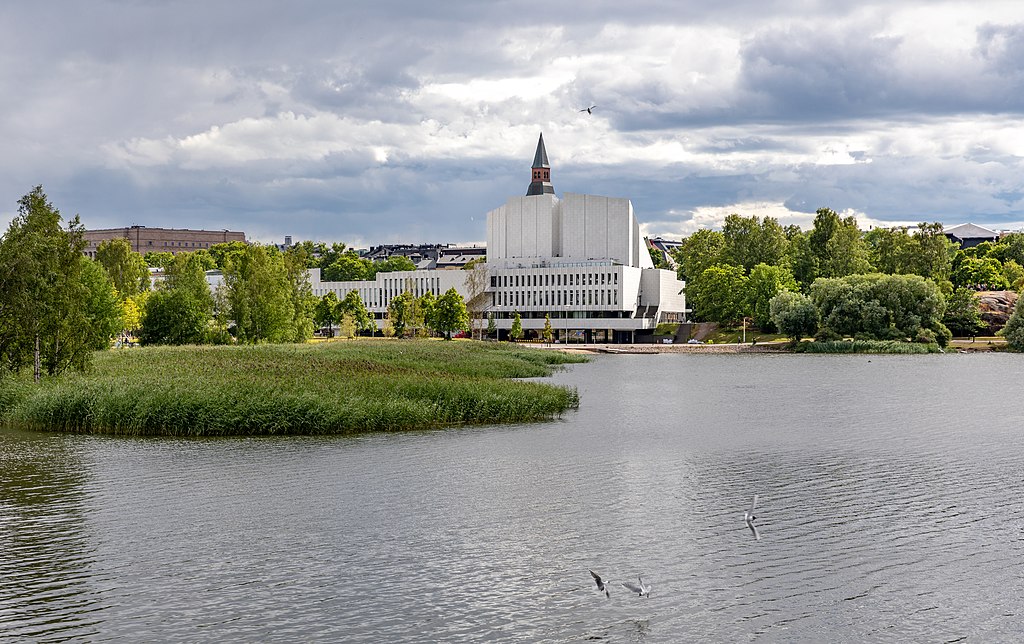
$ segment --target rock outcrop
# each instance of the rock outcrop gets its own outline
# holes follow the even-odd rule
[[[987,325],[987,329],[979,334],[993,335],[1004,327],[1012,314],[1018,298],[1018,294],[1012,291],[982,291],[977,293],[982,321]]]

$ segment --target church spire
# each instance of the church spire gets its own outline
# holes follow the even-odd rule
[[[532,179],[527,192],[527,196],[547,194],[554,194],[554,190],[550,180],[550,167],[545,147],[542,132],[541,134],[538,143],[532,168]]]

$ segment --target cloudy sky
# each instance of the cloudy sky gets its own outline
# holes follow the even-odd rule
[[[526,191],[538,133],[544,132],[555,190],[630,198],[646,233],[677,238],[701,227],[715,227],[730,213],[769,215],[807,227],[819,206],[857,215],[862,227],[933,221],[1024,228],[1024,2],[965,2],[761,0],[535,3],[528,1],[148,0],[11,0],[0,4],[0,221],[7,226],[19,198],[39,183],[66,217],[78,213],[88,228],[133,225],[242,230],[253,240],[281,241],[284,235],[361,246],[383,243],[483,242],[487,211]]]

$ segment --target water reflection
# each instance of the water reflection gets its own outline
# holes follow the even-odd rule
[[[67,633],[88,636],[99,620],[92,614],[101,607],[100,596],[94,591],[93,558],[84,532],[83,499],[87,470],[66,437],[44,436],[4,430],[0,437],[0,589],[0,639],[43,641],[62,638]]]
[[[1009,356],[882,357],[730,356],[614,356],[569,369],[555,379],[579,388],[581,410],[549,424],[342,438],[183,441],[30,436],[1,432],[0,537],[17,545],[0,555],[0,632],[14,639],[233,641],[559,641],[668,642],[698,640],[772,641],[1014,639],[1024,626],[1018,599],[1024,584],[1024,522],[1017,509],[1024,490],[1024,465],[1018,453],[1020,416],[989,412],[988,400],[1019,401],[1024,365]],[[639,598],[613,583],[611,600],[595,589],[589,568],[617,582],[642,576],[654,586],[650,598]],[[761,541],[754,541],[742,518],[756,492]]]

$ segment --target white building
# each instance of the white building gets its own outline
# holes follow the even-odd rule
[[[505,204],[487,213],[486,309],[502,336],[506,338],[517,312],[526,334],[538,335],[549,316],[557,340],[575,339],[593,342],[635,342],[639,334],[651,334],[658,324],[686,321],[685,285],[672,271],[654,268],[629,199],[567,193],[559,200],[550,182],[550,167],[541,135],[532,168],[532,180],[525,196],[509,198]],[[390,299],[409,289],[417,296],[428,290],[439,296],[452,286],[467,298],[467,271],[416,271],[378,274],[375,282],[320,282],[318,268],[310,272],[313,291],[318,297],[332,290],[342,299],[349,290],[356,290],[381,324]]]

